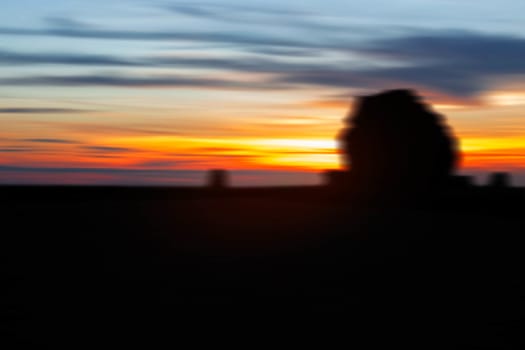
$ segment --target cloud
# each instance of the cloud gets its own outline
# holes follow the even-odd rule
[[[204,69],[222,69],[249,72],[272,72],[317,69],[323,68],[323,62],[311,63],[300,63],[270,58],[262,58],[255,55],[240,58],[222,57],[184,56],[179,55],[161,56],[150,56],[134,58],[127,58],[109,55],[97,55],[62,53],[44,53],[40,52],[32,53],[23,53],[5,50],[0,50],[0,64],[17,65],[41,65],[100,66],[141,67],[186,67]],[[304,48],[273,48],[254,48],[250,51],[267,55],[315,57],[314,51]]]
[[[252,6],[228,4],[181,3],[175,3],[162,7],[168,11],[180,15],[187,16],[206,21],[218,21],[230,24],[235,23],[257,25],[286,27],[290,29],[306,29],[312,31],[329,31],[341,29],[344,27],[334,24],[333,20],[329,23],[317,21],[319,17],[316,13],[281,7],[277,9],[261,6]]]
[[[59,144],[77,144],[77,142],[69,140],[61,139],[41,138],[36,138],[32,139],[27,139],[21,140],[25,142],[40,143]]]
[[[19,108],[15,107],[13,108],[0,108],[0,114],[55,114],[70,113],[74,113],[87,112],[84,110],[64,108]]]
[[[278,56],[301,57],[313,57],[318,56],[319,52],[314,51],[309,48],[302,48],[298,47],[294,48],[280,47],[249,47],[248,50],[255,53],[265,55]]]
[[[21,53],[4,50],[0,50],[0,64],[17,65],[53,64],[57,64],[93,66],[137,66],[141,63],[136,63],[130,60],[122,59],[110,56],[85,54],[43,53],[33,54],[35,53]]]
[[[120,147],[102,146],[83,146],[82,148],[86,150],[98,152],[108,152],[113,153],[129,152],[134,151],[133,149]]]
[[[74,18],[53,16],[45,18],[47,26],[42,28],[0,27],[0,35],[19,36],[47,36],[64,38],[110,40],[176,42],[201,43],[219,45],[237,45],[246,49],[250,47],[311,48],[325,48],[332,43],[341,44],[340,40],[328,39],[345,36],[347,44],[349,39],[362,40],[364,36],[371,38],[384,34],[388,35],[402,31],[400,27],[379,28],[374,24],[351,23],[345,15],[322,15],[317,12],[300,10],[281,6],[277,9],[271,6],[199,3],[181,3],[177,2],[154,7],[174,15],[172,21],[176,24],[184,15],[205,21],[220,21],[232,28],[231,25],[240,24],[232,29],[219,31],[193,30],[183,31],[175,27],[169,29],[147,30],[125,29],[111,29],[78,20]],[[93,61],[98,61],[99,57],[92,57]],[[203,29],[208,23],[204,23]]]
[[[191,151],[194,151],[198,153],[196,154],[202,153],[206,154],[207,153],[222,153],[233,152],[246,151],[246,148],[238,147],[196,147],[191,149]]]
[[[287,39],[277,36],[272,36],[254,33],[218,32],[186,32],[173,30],[159,31],[114,30],[68,27],[55,28],[33,29],[4,27],[0,27],[0,35],[23,36],[51,36],[67,38],[86,39],[124,40],[143,41],[170,41],[174,42],[179,41],[216,43],[246,45],[277,46],[300,46],[307,43],[301,40]]]
[[[251,6],[232,4],[221,4],[199,3],[174,3],[163,7],[170,11],[186,15],[200,17],[219,18],[217,19],[231,18],[232,13],[237,14],[267,16],[277,17],[299,16],[312,15],[311,12],[289,9],[281,7],[278,9],[261,6]]]
[[[412,64],[411,66],[362,72],[373,77],[396,81],[401,80],[464,96],[473,96],[486,88],[495,77],[507,77],[517,74],[525,74],[525,62],[522,58],[525,54],[525,38],[510,36],[497,36],[468,32],[442,31],[424,35],[401,38],[390,40],[383,40],[373,43],[367,48],[362,49],[361,52],[404,61]]]
[[[192,33],[166,32],[144,33],[128,31],[104,31],[65,24],[62,28],[51,31],[64,35],[73,35],[105,38],[104,32],[111,38],[142,38],[146,40],[158,38],[170,38],[174,40],[192,40],[214,43],[236,43],[246,51],[283,55],[296,53],[302,58],[311,58],[320,55],[316,60],[303,60],[277,59],[270,57],[191,57],[178,55],[134,58],[129,58],[100,55],[22,53],[0,51],[0,62],[17,60],[26,64],[121,65],[125,67],[171,67],[222,70],[246,73],[264,73],[268,76],[252,82],[189,76],[161,76],[105,75],[100,74],[15,77],[0,79],[0,85],[27,86],[69,86],[150,87],[175,87],[253,89],[282,89],[307,86],[316,86],[363,91],[402,87],[419,89],[450,97],[454,96],[471,103],[497,79],[510,79],[525,72],[525,38],[515,36],[497,35],[452,30],[424,31],[417,35],[406,35],[388,39],[383,38],[364,42],[342,41],[339,37],[328,39],[321,43],[307,38],[288,39],[253,33]],[[337,53],[337,60],[321,56],[325,53]],[[0,113],[16,113],[17,109],[2,109]],[[20,33],[30,34],[34,30],[22,29]],[[195,15],[206,15],[203,11],[197,11]],[[0,33],[6,32],[6,28],[0,29]],[[356,56],[363,59],[356,61]]]
[[[425,35],[375,41],[360,47],[351,48],[351,51],[364,55],[369,55],[372,60],[380,58],[405,62],[402,67],[385,67],[357,69],[330,67],[320,70],[315,69],[286,73],[276,79],[281,83],[298,84],[345,88],[380,89],[399,87],[410,87],[435,91],[448,95],[457,96],[467,99],[474,98],[489,87],[496,78],[510,78],[514,75],[525,74],[525,61],[521,59],[525,54],[525,39],[511,36],[491,36],[477,33],[442,31]]]
[[[460,97],[469,98],[473,97],[484,88],[482,75],[471,75],[453,68],[428,66],[430,67],[413,67],[356,71],[351,71],[331,69],[322,71],[298,72],[286,73],[277,78],[277,83],[299,85],[315,85],[329,88],[356,89],[364,92],[402,87],[427,90],[436,90],[448,95],[455,95]]]
[[[50,173],[59,174],[96,174],[119,175],[146,175],[169,176],[178,174],[195,175],[202,173],[202,171],[194,170],[182,170],[160,169],[156,170],[135,168],[92,168],[82,167],[78,168],[68,167],[31,167],[0,165],[0,172],[20,172],[42,174]]]
[[[69,75],[71,76],[56,75],[6,78],[0,79],[0,85],[7,86],[55,86],[78,87],[103,86],[112,87],[144,88],[148,87],[169,88],[183,87],[204,88],[254,89],[273,89],[278,87],[274,84],[269,84],[264,81],[258,81],[252,82],[218,79],[194,77],[174,76],[157,76],[139,77],[116,75],[102,75],[95,74],[91,75]]]
[[[260,6],[254,7],[242,5],[224,4],[183,3],[175,3],[162,7],[166,10],[172,13],[180,15],[193,17],[199,19],[209,21],[216,21],[227,22],[228,24],[237,23],[248,23],[252,25],[257,24],[284,24],[291,26],[298,16],[304,17],[308,13],[301,11],[287,10],[283,8],[278,10]]]
[[[224,13],[220,9],[214,8],[210,8],[209,6],[205,6],[192,4],[171,4],[164,7],[168,11],[188,16],[196,17],[203,18],[201,17],[216,19],[224,19]]]
[[[525,54],[525,38],[514,36],[490,35],[464,31],[435,31],[425,34],[388,40],[378,40],[362,51],[383,55],[389,58],[395,58],[409,60],[417,59],[419,61],[438,64],[442,64],[445,62],[459,64],[474,64],[470,68],[484,67],[482,68],[505,69],[523,68],[521,56]]]
[[[14,153],[27,152],[31,152],[32,150],[31,148],[23,147],[7,147],[5,148],[0,148],[0,153]]]
[[[74,122],[60,122],[58,123],[53,123],[54,127],[64,130],[67,132],[83,132],[94,133],[98,135],[107,135],[114,136],[116,135],[123,136],[158,135],[163,136],[180,136],[182,133],[173,131],[167,130],[165,126],[143,125],[99,125],[90,123]],[[47,125],[49,125],[48,121]]]
[[[140,167],[153,168],[167,168],[171,167],[180,166],[181,162],[179,161],[159,160],[149,160],[141,162],[136,165]],[[183,164],[188,164],[186,160],[182,162]]]

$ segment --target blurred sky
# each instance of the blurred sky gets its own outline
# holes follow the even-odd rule
[[[525,2],[519,0],[479,1],[423,0],[369,1],[327,0],[258,1],[218,0],[187,2],[165,0],[10,0],[2,2],[0,21],[0,183],[161,184],[192,185],[204,182],[203,170],[214,168],[232,169],[234,185],[302,184],[320,182],[319,171],[339,168],[335,138],[355,96],[391,88],[413,88],[440,113],[446,116],[456,135],[460,137],[463,154],[461,173],[480,174],[495,171],[513,171],[517,184],[525,184],[525,27],[523,21]]]

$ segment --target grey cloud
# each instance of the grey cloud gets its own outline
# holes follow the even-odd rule
[[[62,174],[86,174],[131,175],[154,175],[171,176],[175,174],[198,175],[203,171],[183,170],[160,169],[158,170],[144,169],[130,168],[132,169],[120,168],[79,168],[57,167],[25,167],[0,165],[0,172],[19,172],[49,174],[49,173]]]
[[[299,85],[319,85],[323,86],[344,88],[355,87],[370,87],[374,85],[374,81],[365,73],[358,71],[354,71],[330,69],[326,69],[324,70],[317,70],[293,72],[283,74],[275,80],[278,83],[285,83]],[[376,83],[384,83],[384,79],[380,81]]]
[[[77,142],[69,140],[62,139],[42,138],[36,138],[32,139],[27,139],[21,140],[25,142],[40,143],[61,144],[76,144]]]
[[[273,73],[310,70],[321,70],[325,64],[320,62],[315,64],[309,63],[298,63],[288,62],[280,60],[264,58],[248,57],[241,59],[217,58],[207,58],[191,57],[187,58],[181,57],[161,57],[150,60],[156,64],[172,66],[182,66],[198,68],[219,69],[223,69],[247,72],[258,72]]]
[[[253,57],[247,57],[243,59],[190,57],[173,55],[169,56],[154,56],[130,59],[108,55],[90,55],[63,53],[22,53],[4,50],[0,50],[0,64],[36,65],[49,64],[57,64],[91,66],[156,67],[191,67],[213,69],[228,69],[253,72],[255,71],[270,72],[295,70],[302,69],[318,69],[322,67],[322,62],[314,65],[308,64],[288,63],[282,60],[270,58]],[[313,56],[313,50],[288,48],[270,48],[264,49],[254,49],[255,52],[266,54],[296,56],[300,55]]]
[[[87,132],[94,132],[100,135],[135,135],[151,135],[174,136],[181,136],[180,132],[173,131],[161,126],[157,127],[149,125],[128,126],[118,125],[120,126],[108,125],[101,126],[96,124],[86,123],[59,122],[54,124],[54,127],[69,131],[78,132],[78,131]]]
[[[420,88],[424,87],[447,94],[467,98],[473,98],[488,87],[492,79],[499,77],[508,77],[519,74],[525,74],[525,61],[521,59],[525,54],[525,39],[517,37],[494,36],[472,33],[444,31],[440,33],[387,40],[381,40],[359,47],[355,47],[350,51],[391,59],[403,60],[408,63],[405,67],[361,69],[357,70],[330,68],[322,70],[309,70],[284,74],[276,80],[280,82],[347,88],[380,89],[403,86]]]
[[[13,107],[15,108],[0,108],[0,114],[54,114],[69,113],[73,113],[86,112],[83,110],[64,108],[19,108]]]
[[[203,88],[210,87],[253,89],[267,89],[276,87],[264,82],[243,82],[227,80],[199,78],[166,76],[148,77],[134,77],[103,75],[95,75],[59,76],[41,76],[0,79],[0,85],[15,86],[59,86],[80,87],[97,86],[120,87],[193,87]]]
[[[100,152],[104,152],[117,153],[134,151],[133,149],[120,147],[100,146],[84,146],[83,149],[91,151]]]
[[[251,6],[232,4],[221,4],[199,3],[192,2],[194,3],[176,3],[165,6],[166,9],[183,14],[198,16],[217,16],[223,13],[235,13],[252,14],[274,16],[298,16],[311,15],[312,13],[305,11],[282,8],[277,9],[261,6]]]
[[[249,30],[236,30],[219,32],[215,31],[182,31],[175,29],[168,29],[147,31],[106,29],[101,27],[88,24],[70,18],[54,17],[46,18],[49,26],[41,29],[30,29],[18,27],[0,27],[0,35],[23,36],[52,36],[70,38],[152,41],[185,41],[193,43],[200,43],[268,47],[325,47],[327,39],[318,36],[328,34],[336,35],[343,34],[347,37],[356,34],[371,34],[375,36],[380,30],[376,28],[351,25],[346,21],[341,24],[335,24],[333,18],[328,22],[320,19],[318,14],[282,8],[278,9],[260,6],[190,3],[176,3],[162,6],[164,10],[174,13],[196,17],[206,20],[218,20],[230,23],[239,23],[250,26]],[[305,31],[310,35],[301,37],[287,37],[283,31],[274,35],[268,34],[268,26]],[[264,31],[259,33],[253,28],[253,24],[260,24]]]
[[[266,55],[279,56],[302,57],[316,57],[319,53],[312,50],[308,48],[303,48],[295,47],[297,48],[277,47],[253,47],[247,49],[250,51],[259,54]]]
[[[0,35],[27,36],[53,36],[71,38],[100,39],[123,40],[154,41],[179,41],[204,42],[249,45],[278,46],[297,46],[306,45],[306,42],[252,33],[241,34],[237,33],[199,32],[157,31],[151,31],[147,32],[122,30],[113,30],[78,28],[75,27],[69,28],[26,29],[20,28],[0,27]]]
[[[5,78],[0,80],[0,85],[86,86],[139,87],[210,87],[252,89],[288,88],[299,85],[314,85],[339,88],[368,89],[381,89],[393,87],[405,87],[424,88],[445,94],[471,99],[487,88],[493,79],[510,77],[525,73],[525,38],[519,37],[443,30],[443,31],[424,32],[419,35],[377,40],[359,44],[340,44],[337,39],[329,40],[322,45],[328,50],[335,50],[343,53],[367,55],[372,60],[400,61],[406,64],[402,67],[352,67],[350,61],[331,64],[329,60],[320,59],[312,63],[299,63],[267,57],[239,58],[212,58],[175,56],[167,57],[149,57],[131,60],[108,56],[88,56],[84,59],[74,55],[70,58],[66,55],[45,55],[33,58],[35,62],[50,62],[55,59],[59,62],[92,62],[126,62],[130,65],[141,65],[147,67],[188,67],[266,73],[277,76],[256,82],[244,82],[196,77],[170,76],[139,77],[115,75],[40,76]],[[276,46],[273,38],[261,36],[258,43],[268,43],[268,47],[253,45],[252,34],[232,36],[225,34],[187,33],[186,38],[215,41],[232,41],[245,44],[246,48],[264,53],[272,50],[294,52],[309,52],[313,55],[325,52],[309,43],[294,41],[292,46]],[[82,29],[65,29],[76,33],[90,31]],[[113,34],[134,35],[134,32],[113,32]],[[3,109],[0,113],[8,113],[9,109]],[[26,54],[28,63],[31,58]]]
[[[45,21],[53,27],[66,28],[76,28],[91,29],[94,27],[81,21],[70,17],[56,16],[49,16],[45,18]]]
[[[450,93],[462,96],[473,96],[484,90],[494,77],[507,77],[516,74],[525,74],[525,61],[521,58],[525,57],[525,38],[506,36],[495,36],[463,32],[442,32],[387,41],[379,41],[362,51],[402,59],[413,62],[413,66],[362,72],[373,77],[380,77],[393,81],[404,81],[433,88]]]
[[[212,9],[208,7],[201,6],[197,6],[190,4],[172,4],[164,7],[166,9],[172,12],[178,13],[184,15],[196,17],[219,18],[223,18],[221,15],[221,11],[216,9]]]
[[[521,57],[525,54],[525,38],[514,36],[504,36],[488,35],[462,31],[441,31],[418,36],[406,37],[390,40],[379,40],[362,51],[384,55],[391,58],[412,59],[430,63],[434,62],[439,63],[447,62],[458,64],[474,64],[474,68],[480,66],[485,68],[506,69],[511,69],[516,66],[522,69],[523,65]]]
[[[31,148],[23,147],[6,147],[4,148],[0,148],[0,153],[12,153],[29,152],[33,150]]]
[[[160,160],[150,160],[139,163],[138,166],[145,167],[161,168],[177,166],[181,164],[180,160],[176,161]],[[189,162],[185,160],[183,163],[186,164]]]
[[[37,54],[33,54],[13,52],[4,50],[0,50],[0,64],[19,65],[42,64],[57,64],[80,65],[93,65],[116,66],[136,66],[141,64],[127,60],[109,56],[84,54],[59,54],[49,53],[45,54],[41,53]]]
[[[300,72],[284,74],[276,80],[279,83],[283,83],[299,85],[315,85],[336,88],[350,88],[366,90],[372,90],[401,87],[412,88],[418,88],[425,87],[438,90],[446,94],[455,95],[462,97],[471,97],[484,88],[481,77],[463,72],[463,71],[451,68],[429,66],[431,67],[413,67],[390,69],[382,69],[362,71],[344,71],[332,70],[305,72]]]
[[[176,3],[163,7],[169,11],[178,14],[193,17],[204,20],[212,20],[225,22],[229,24],[234,23],[277,27],[285,27],[289,29],[294,29],[305,30],[318,33],[339,31],[352,29],[358,31],[363,31],[363,27],[357,27],[350,25],[346,22],[344,25],[333,23],[337,16],[331,16],[330,22],[321,21],[321,16],[315,13],[282,7],[278,9],[262,6],[253,6],[226,4],[183,3]]]
[[[242,5],[222,4],[185,3],[176,3],[163,7],[168,11],[183,15],[209,20],[215,20],[231,22],[252,23],[277,23],[284,18],[290,26],[290,21],[295,22],[298,17],[303,17],[312,14],[307,12],[288,9],[274,9],[260,6],[254,7]]]

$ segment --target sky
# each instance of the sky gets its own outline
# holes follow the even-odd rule
[[[342,167],[335,139],[357,96],[394,88],[412,88],[445,119],[461,142],[462,161],[459,173],[477,176],[477,181],[485,181],[488,172],[505,171],[513,173],[514,183],[525,186],[525,27],[523,23],[525,4],[522,0],[395,0],[329,0],[253,1],[229,0],[187,1],[159,0],[7,0],[0,14],[0,184],[19,184],[199,185],[205,182],[207,169],[230,169],[233,185],[283,185],[320,183],[322,171]]]

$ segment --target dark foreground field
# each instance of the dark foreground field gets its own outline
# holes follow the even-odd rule
[[[252,330],[252,342],[275,337],[279,328],[288,334],[293,326],[306,326],[296,340],[306,340],[317,330],[328,328],[346,340],[346,346],[362,342],[392,346],[414,342],[424,348],[439,346],[519,348],[525,327],[525,235],[523,191],[516,189],[491,189],[479,188],[441,193],[437,200],[396,205],[361,202],[320,187],[210,191],[203,189],[49,188],[1,187],[2,331],[7,340],[30,344],[103,345],[110,341],[122,345],[176,342],[191,331],[198,334],[194,341],[211,340],[211,330],[221,330],[222,335],[236,340],[247,328]]]

